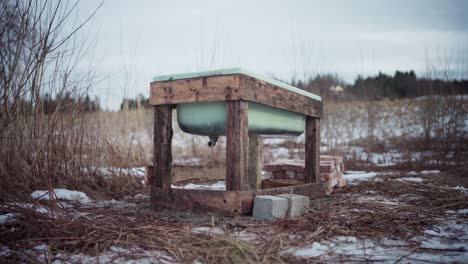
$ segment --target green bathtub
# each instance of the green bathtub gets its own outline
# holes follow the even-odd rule
[[[213,138],[224,135],[226,131],[226,106],[225,102],[203,102],[201,103],[183,103],[177,105],[177,116],[179,125],[182,131],[192,134],[209,136]],[[250,133],[266,135],[299,135],[304,132],[305,124],[305,116],[300,114],[256,103],[248,102],[248,125]],[[232,68],[213,71],[166,75],[153,77],[153,81],[162,81],[202,77],[219,75],[236,74],[244,74],[273,84],[285,89],[307,96],[314,100],[321,101],[320,97],[316,95],[292,86],[267,77],[256,74],[241,68]]]
[[[192,134],[210,136],[218,136],[225,135],[226,125],[226,102],[204,102],[202,103],[189,103],[177,105],[177,117],[179,126],[183,132]],[[252,102],[248,102],[248,124],[249,132],[257,134],[270,135],[299,135],[304,131],[305,125],[305,116],[300,114],[295,113]]]

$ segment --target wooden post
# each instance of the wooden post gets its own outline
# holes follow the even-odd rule
[[[227,114],[226,117],[226,190],[233,190],[237,191],[250,189],[249,188],[247,165],[248,145],[248,118],[247,114],[248,108],[247,102],[239,100],[235,101],[226,101]]]
[[[169,190],[171,187],[171,164],[172,160],[171,147],[171,143],[173,134],[172,125],[172,105],[158,105],[154,107],[154,129],[153,162],[153,177],[152,186]]]
[[[263,162],[262,153],[263,155],[263,144],[260,135],[252,134],[249,137],[249,144],[248,149],[249,147],[248,162],[248,178],[249,185],[251,189],[260,189],[261,187],[262,166]]]
[[[308,116],[307,116],[306,120],[305,137],[305,170],[304,175],[305,179],[305,183],[319,183],[320,181],[320,133],[320,119]]]

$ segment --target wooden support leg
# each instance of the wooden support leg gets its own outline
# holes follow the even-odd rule
[[[247,165],[248,147],[248,118],[247,114],[248,108],[247,102],[238,100],[240,101],[226,101],[227,114],[226,119],[226,190],[233,190],[237,191],[250,189],[249,188]]]
[[[170,190],[171,186],[171,164],[172,160],[171,147],[171,143],[173,134],[172,125],[172,105],[159,105],[154,107],[154,134],[153,167],[153,176],[152,187],[156,187]]]
[[[320,176],[319,172],[320,166],[320,119],[307,116],[306,122],[305,135],[305,170],[304,175],[305,179],[305,183],[320,183]]]
[[[248,179],[249,185],[251,189],[260,189],[261,187],[262,166],[263,162],[262,153],[263,155],[263,145],[261,137],[259,135],[251,134],[249,137],[249,144],[248,149],[249,147],[248,162]]]

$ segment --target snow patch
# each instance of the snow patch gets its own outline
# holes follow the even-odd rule
[[[9,248],[5,246],[1,246],[0,249],[0,257],[7,257],[11,255],[12,253],[12,252]]]
[[[468,209],[461,209],[457,211],[452,210],[448,210],[447,213],[454,214],[468,214]]]
[[[296,249],[292,249],[285,252],[285,253],[289,253],[295,256],[296,257],[304,258],[317,257],[325,254],[329,252],[330,248],[321,244],[317,242],[313,242],[313,244],[312,245],[308,247],[304,247]]]
[[[74,191],[66,189],[54,189],[52,195],[53,199],[65,200],[70,201],[74,201],[78,202],[82,204],[87,204],[91,201],[90,200],[85,193],[77,191]],[[38,191],[34,191],[31,195],[32,198],[38,200],[50,200],[49,190],[36,190]]]
[[[397,181],[404,182],[422,183],[423,182],[426,180],[421,178],[405,177],[407,178],[398,178]]]
[[[146,250],[136,247],[130,249],[116,246],[111,246],[107,251],[103,252],[98,256],[94,256],[81,253],[73,255],[64,254],[60,253],[56,255],[56,260],[52,262],[53,264],[72,263],[101,263],[134,264],[140,264],[161,263],[166,264],[173,263],[177,263],[175,259],[174,259],[165,252],[164,251]]]
[[[343,176],[346,180],[347,184],[351,185],[355,185],[362,181],[370,180],[376,177],[378,174],[374,172],[370,172],[352,171],[345,171],[345,173]]]
[[[225,181],[217,181],[217,182],[209,184],[193,184],[191,183],[183,185],[171,185],[172,188],[177,189],[186,189],[205,190],[218,190],[218,191],[227,189],[226,188]]]
[[[441,172],[438,170],[426,170],[418,172],[423,175],[439,174]]]
[[[11,222],[14,221],[15,217],[16,216],[12,213],[8,213],[6,214],[0,215],[0,224],[6,224]]]
[[[464,191],[468,191],[468,189],[462,186],[457,186],[452,188],[455,190]]]
[[[191,230],[196,233],[204,233],[212,235],[220,235],[224,234],[224,232],[221,228],[213,227],[215,228],[209,227],[195,227],[191,229]]]

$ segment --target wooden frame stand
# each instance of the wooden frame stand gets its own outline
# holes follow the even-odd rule
[[[154,107],[154,135],[153,180],[151,186],[151,203],[154,208],[168,208],[181,210],[206,211],[232,215],[247,214],[252,211],[254,196],[259,195],[293,193],[304,195],[314,198],[323,196],[325,192],[319,180],[319,165],[320,119],[322,115],[322,102],[280,87],[274,84],[243,74],[230,74],[175,80],[160,81],[151,83],[151,103]],[[172,110],[178,103],[201,102],[226,101],[226,191],[171,189],[171,169],[172,155],[171,150],[172,134]],[[260,189],[261,163],[261,141],[257,135],[249,135],[248,126],[248,110],[249,102],[254,102],[306,115],[305,140],[305,184],[278,188]]]

